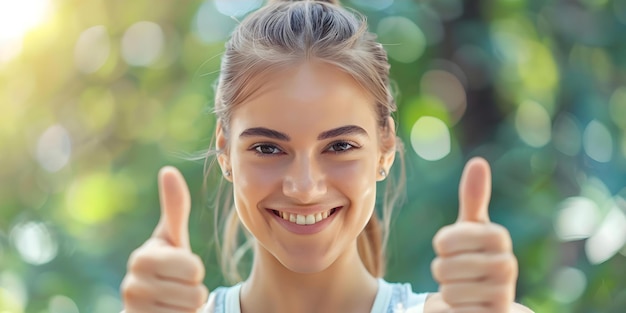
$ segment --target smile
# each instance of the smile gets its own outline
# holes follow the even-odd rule
[[[332,215],[338,208],[334,208],[327,211],[319,212],[315,214],[303,215],[285,212],[280,211],[276,210],[271,210],[275,215],[281,218],[286,221],[299,225],[313,225],[326,219]]]

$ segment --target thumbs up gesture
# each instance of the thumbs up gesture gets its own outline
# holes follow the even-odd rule
[[[511,309],[518,306],[513,304],[518,270],[517,260],[512,251],[511,237],[505,227],[489,222],[488,208],[491,191],[491,174],[489,164],[483,158],[474,158],[467,163],[462,176],[459,189],[459,214],[456,223],[440,229],[433,239],[434,248],[437,255],[431,266],[433,275],[440,285],[440,297],[453,312],[476,313],[482,312],[507,313],[516,311]]]
[[[160,170],[158,179],[161,210],[161,216],[158,224],[151,237],[140,247],[131,254],[128,264],[128,271],[122,283],[121,288],[126,313],[163,312],[196,312],[204,303],[208,295],[208,290],[202,283],[205,274],[205,270],[201,259],[191,251],[189,242],[188,221],[191,207],[188,187],[181,173],[173,167],[165,167]]]

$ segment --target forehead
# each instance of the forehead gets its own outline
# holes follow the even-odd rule
[[[243,102],[234,109],[231,122],[231,128],[244,129],[251,127],[269,127],[287,132],[310,130],[321,131],[336,127],[350,124],[360,126],[373,131],[377,125],[373,98],[351,75],[343,71],[334,65],[320,61],[311,61],[278,70],[262,77],[262,81],[257,81],[258,88]]]

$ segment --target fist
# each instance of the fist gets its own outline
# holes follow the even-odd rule
[[[483,158],[474,158],[468,162],[463,173],[459,189],[459,215],[456,223],[442,228],[433,238],[433,245],[437,256],[431,264],[433,276],[440,286],[439,292],[442,299],[453,312],[474,313],[484,312],[503,313],[510,313],[515,295],[515,287],[518,274],[517,260],[512,251],[511,237],[504,227],[490,222],[488,214],[488,206],[491,193],[491,176],[489,164]]]
[[[183,177],[179,171],[171,167],[164,167],[159,173],[159,192],[161,207],[161,217],[151,238],[131,254],[128,263],[128,271],[122,282],[121,289],[126,313],[155,312],[196,312],[204,303],[208,295],[208,290],[202,283],[205,274],[205,270],[201,259],[191,252],[189,240],[188,223],[190,208],[190,197],[187,185]]]

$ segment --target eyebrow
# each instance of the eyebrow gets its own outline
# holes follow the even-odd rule
[[[367,131],[361,127],[354,125],[348,125],[325,131],[319,134],[317,138],[319,140],[323,140],[332,138],[344,135],[363,135],[368,136]]]
[[[325,131],[319,134],[317,138],[319,140],[324,140],[344,135],[363,135],[368,136],[367,131],[361,127],[354,125],[348,125],[344,126]],[[263,127],[255,127],[244,130],[240,135],[240,137],[253,137],[257,136],[270,138],[283,141],[290,141],[291,139],[287,134],[278,131]]]
[[[247,129],[240,134],[240,137],[253,137],[257,136],[266,137],[278,140],[286,141],[290,141],[290,137],[286,134],[278,131],[263,127],[255,127]]]

